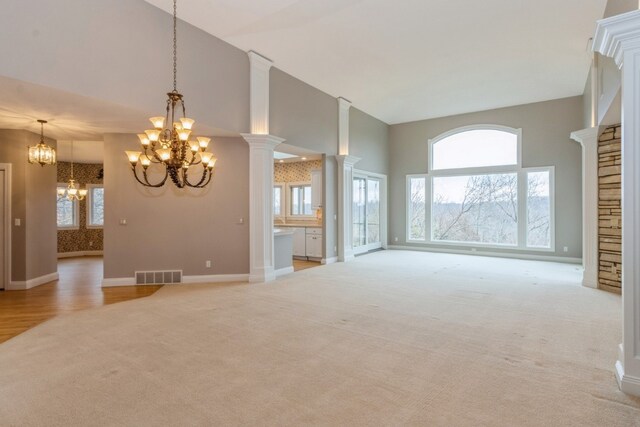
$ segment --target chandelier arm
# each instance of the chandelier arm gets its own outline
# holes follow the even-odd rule
[[[208,174],[210,175],[210,172],[208,172],[207,168],[204,168],[202,176],[199,182],[195,184],[191,184],[191,183],[185,176],[185,181],[188,186],[194,188],[201,188],[207,185],[208,183],[203,184],[206,179]],[[209,182],[210,180],[210,176],[209,177]]]
[[[208,173],[208,179],[201,185],[197,188],[203,188],[207,186],[210,182],[212,178],[213,174],[213,170],[209,170]]]
[[[143,174],[144,182],[140,179],[137,172],[137,169],[134,165],[132,168],[134,175],[135,179],[142,185],[148,187],[158,188],[163,186],[166,180],[166,174],[165,177],[160,183],[156,184],[151,184],[148,179],[146,172],[146,170],[143,170]]]

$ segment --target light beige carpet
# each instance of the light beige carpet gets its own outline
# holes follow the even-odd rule
[[[166,287],[153,296],[56,318],[0,345],[0,425],[50,425],[54,426],[121,425],[134,426],[201,425],[496,426],[640,426],[640,402],[619,392],[612,372],[621,335],[620,296],[579,286],[579,270],[570,265],[388,250],[361,257],[352,262],[304,270],[270,284],[199,285]]]

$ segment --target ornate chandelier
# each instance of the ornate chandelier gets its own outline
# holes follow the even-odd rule
[[[47,165],[56,165],[56,153],[55,149],[44,143],[43,125],[48,122],[45,120],[37,120],[41,126],[41,132],[40,143],[34,146],[28,147],[28,162],[32,164],[38,163],[42,166]]]
[[[194,120],[186,117],[186,110],[182,94],[177,91],[177,30],[176,0],[173,1],[173,91],[168,93],[166,116],[153,117],[149,119],[153,125],[154,129],[146,130],[144,134],[137,134],[143,151],[126,151],[135,179],[141,184],[148,187],[162,187],[169,177],[176,187],[181,188],[189,187],[196,188],[204,188],[211,180],[216,160],[212,153],[206,151],[211,138],[197,137],[195,141],[189,139]],[[164,167],[164,177],[157,182],[153,183],[149,181],[147,171],[152,164],[157,164]],[[189,178],[192,171],[198,174],[193,182]],[[179,117],[181,108],[183,114]]]
[[[66,198],[71,201],[77,200],[79,201],[84,200],[87,194],[88,190],[86,189],[82,189],[76,186],[73,171],[74,173],[73,152],[73,141],[71,141],[71,166],[69,184],[68,182],[67,188],[58,188],[57,191],[58,199]]]

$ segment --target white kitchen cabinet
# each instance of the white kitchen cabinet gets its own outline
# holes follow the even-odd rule
[[[323,245],[322,228],[306,228],[306,256],[310,258],[322,258],[323,254]]]
[[[306,251],[306,233],[305,228],[301,227],[301,228],[295,227],[297,228],[293,228],[293,256],[303,257],[307,256]]]
[[[322,170],[311,170],[311,204],[313,209],[317,209],[322,207]]]

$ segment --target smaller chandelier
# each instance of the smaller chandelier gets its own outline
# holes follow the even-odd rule
[[[177,91],[177,25],[176,0],[173,1],[173,90],[167,94],[166,116],[150,117],[154,129],[146,130],[144,134],[138,134],[142,151],[126,151],[125,153],[131,165],[134,177],[142,185],[148,187],[162,187],[169,177],[177,188],[202,188],[209,184],[212,178],[214,166],[217,160],[212,153],[206,151],[211,138],[198,136],[195,141],[190,139],[194,120],[186,117],[186,111],[183,95]],[[164,174],[155,182],[149,181],[148,168],[153,164],[158,165],[164,169]]]
[[[40,143],[34,146],[28,147],[28,162],[32,164],[38,163],[42,166],[49,165],[56,165],[56,153],[55,149],[45,144],[44,140],[43,125],[48,122],[45,120],[37,120],[41,126],[41,130]]]
[[[77,200],[78,201],[84,200],[87,194],[88,190],[77,187],[75,181],[73,173],[74,169],[73,156],[73,140],[71,143],[71,166],[70,177],[69,182],[66,188],[58,188],[57,190],[58,200],[65,198],[71,201]]]

